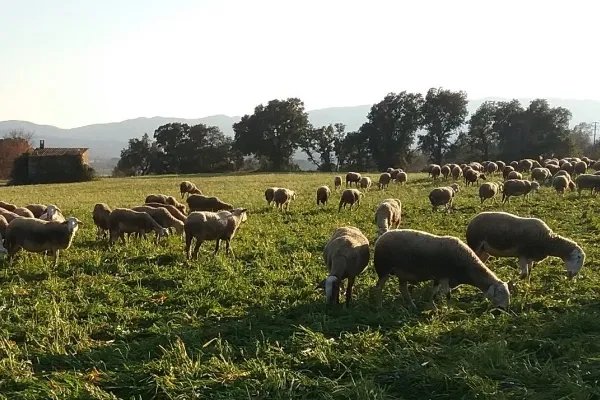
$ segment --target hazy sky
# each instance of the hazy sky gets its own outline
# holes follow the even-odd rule
[[[600,8],[596,1],[479,0],[397,1],[229,0],[79,0],[0,0],[0,120],[17,119],[68,128],[87,124],[153,116],[194,118],[217,114],[239,115],[252,112],[255,105],[273,98],[300,97],[308,109],[375,103],[390,91],[424,91],[433,86],[465,90],[472,99],[489,96],[514,97],[557,97],[600,100],[600,52],[598,48]]]

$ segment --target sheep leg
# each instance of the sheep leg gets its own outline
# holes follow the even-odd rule
[[[199,249],[203,241],[196,239],[195,248],[194,246],[193,253],[193,258],[196,259],[198,258],[198,255]]]
[[[389,279],[390,275],[384,275],[386,276],[379,277],[375,287],[376,303],[377,307],[381,308],[382,304],[382,290],[387,280]]]
[[[523,279],[529,276],[530,271],[529,268],[529,261],[524,257],[519,257],[519,258],[518,262],[521,269],[521,271],[520,278]]]
[[[187,234],[186,232],[185,239],[185,251],[187,259],[190,259],[191,257],[191,253],[190,251],[193,238],[191,234]]]
[[[228,254],[232,256],[233,257],[235,257],[234,253],[230,245],[230,241],[231,239],[227,238],[229,239],[225,239],[226,243],[226,254]]]
[[[54,267],[57,267],[58,263],[59,253],[59,249],[57,249],[53,251],[54,255]]]
[[[346,307],[349,307],[351,302],[353,286],[355,281],[355,277],[348,277],[348,282],[346,290]]]
[[[220,241],[221,240],[217,238],[215,242],[216,243],[215,246],[214,255],[216,255],[219,249]]]
[[[403,297],[409,304],[409,308],[413,309],[413,310],[417,308],[410,294],[408,287],[408,282],[401,279],[401,278],[397,278],[399,279],[399,285],[400,291]]]

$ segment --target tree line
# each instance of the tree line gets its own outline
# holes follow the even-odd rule
[[[123,149],[114,173],[128,176],[150,174],[220,172],[248,169],[268,171],[290,171],[298,168],[291,157],[300,150],[318,170],[326,172],[350,170],[383,170],[389,167],[406,167],[417,159],[439,163],[494,159],[515,160],[524,158],[559,157],[584,154],[595,157],[596,150],[590,141],[591,125],[583,123],[570,129],[571,111],[562,107],[551,107],[546,99],[535,99],[526,107],[517,100],[505,101],[486,101],[468,118],[466,92],[432,87],[425,95],[405,91],[387,94],[382,100],[371,107],[366,121],[358,130],[347,132],[345,124],[339,123],[316,127],[311,124],[303,103],[299,98],[275,99],[255,107],[254,112],[243,116],[239,122],[233,124],[234,137],[230,138],[214,126],[171,123],[158,127],[151,139],[147,133],[140,139],[130,139],[127,148]]]

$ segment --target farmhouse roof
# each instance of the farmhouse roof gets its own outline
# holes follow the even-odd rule
[[[54,156],[75,155],[82,155],[89,150],[87,148],[37,148],[32,151],[31,156]]]

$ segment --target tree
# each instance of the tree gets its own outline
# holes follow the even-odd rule
[[[462,91],[455,92],[439,88],[430,88],[425,98],[425,102],[422,107],[423,125],[426,129],[427,133],[419,137],[419,147],[424,153],[429,154],[432,160],[441,165],[444,154],[450,146],[450,138],[453,132],[463,124],[468,113],[467,108],[468,101],[466,92]]]
[[[367,117],[368,121],[361,126],[360,130],[367,139],[370,151],[379,169],[383,170],[395,166],[405,166],[410,154],[410,147],[414,141],[416,132],[421,126],[421,108],[424,102],[422,95],[417,93],[408,93],[404,91],[399,93],[390,93],[380,102],[372,106]]]
[[[134,138],[129,140],[128,147],[121,151],[121,156],[115,168],[115,174],[121,173],[127,176],[147,175],[156,171],[158,162],[158,150],[155,143],[150,139],[148,134],[146,132],[141,139]]]
[[[493,127],[497,111],[497,106],[495,101],[484,101],[470,118],[468,123],[469,127],[465,138],[471,149],[475,150],[475,156],[481,159],[489,160],[491,150],[497,147],[498,134]]]
[[[523,143],[525,133],[524,116],[524,110],[517,98],[510,101],[503,101],[496,103],[496,109],[494,119],[493,129],[498,135],[498,142],[501,159],[512,160],[520,159],[520,149]]]
[[[319,171],[330,172],[336,170],[339,166],[339,162],[341,150],[341,144],[345,136],[345,124],[337,123],[334,125],[330,125],[317,128],[310,128],[302,141],[300,147],[307,156],[308,160],[316,166]],[[319,161],[315,157],[315,152],[319,156]]]
[[[266,106],[261,104],[256,107],[252,115],[244,115],[238,123],[233,124],[233,129],[235,133],[234,148],[246,156],[252,154],[258,157],[264,157],[268,158],[274,171],[279,171],[290,167],[292,155],[306,139],[310,126],[303,102],[297,98],[289,98],[285,100],[270,100]]]
[[[32,140],[34,133],[20,129],[15,129],[6,133],[2,139],[0,139],[0,179],[8,179],[10,176],[14,161],[21,155],[31,149]]]
[[[574,126],[571,130],[570,134],[571,140],[574,146],[574,156],[580,156],[591,155],[593,151],[593,145],[592,140],[594,128],[592,124],[583,122]]]
[[[185,165],[185,158],[189,156],[186,146],[189,141],[190,125],[183,123],[168,123],[157,128],[154,133],[154,137],[158,150],[161,154],[160,157],[165,167],[166,173],[182,173],[181,167]]]
[[[349,132],[341,143],[339,161],[340,169],[349,170],[360,170],[362,171],[370,169],[375,166],[368,147],[365,145],[367,141],[366,134],[360,130],[359,131]]]

